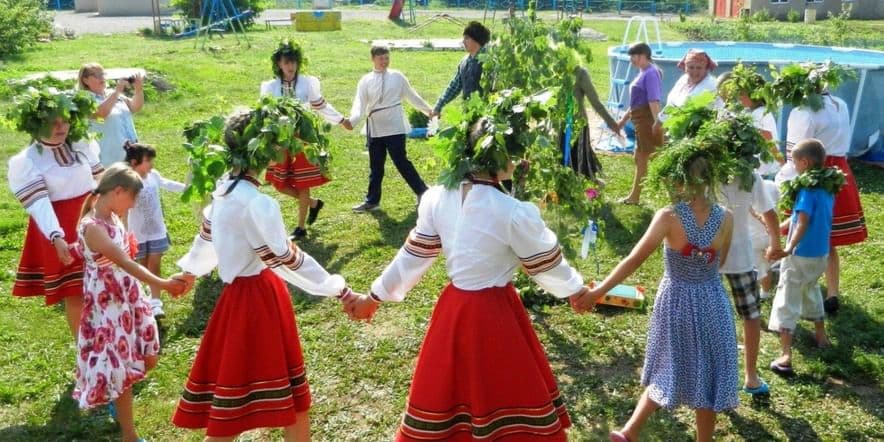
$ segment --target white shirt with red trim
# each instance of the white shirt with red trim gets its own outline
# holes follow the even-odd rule
[[[95,177],[105,170],[99,160],[99,144],[93,142],[75,142],[69,145],[65,143],[58,146],[49,146],[36,142],[30,145],[8,160],[8,181],[10,189],[36,223],[43,235],[50,240],[55,236],[65,237],[50,202],[72,199],[92,191],[96,186]]]
[[[384,301],[401,301],[409,290],[415,286],[440,253],[444,254],[448,276],[455,286],[464,290],[478,290],[491,287],[502,287],[510,283],[517,268],[522,267],[543,289],[560,298],[571,296],[583,287],[583,278],[564,258],[556,236],[545,224],[537,207],[533,204],[519,201],[488,185],[474,184],[463,199],[463,187],[449,190],[439,186],[432,187],[422,195],[416,225],[393,260],[371,286],[372,293]]]

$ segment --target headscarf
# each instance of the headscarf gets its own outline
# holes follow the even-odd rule
[[[700,49],[692,49],[694,48],[688,50],[681,60],[677,64],[677,69],[684,71],[687,63],[694,62],[705,62],[707,66],[707,70],[710,72],[714,70],[718,65],[706,52]]]

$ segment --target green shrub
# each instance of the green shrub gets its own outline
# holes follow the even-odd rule
[[[786,18],[789,22],[795,23],[800,22],[802,18],[801,13],[797,11],[799,10],[794,9],[790,9],[787,13]]]
[[[232,0],[234,5],[239,11],[252,10],[254,13],[253,18],[245,21],[244,24],[249,25],[254,24],[254,17],[265,10],[271,3],[267,0]],[[204,1],[198,0],[171,0],[171,5],[179,10],[186,16],[190,18],[201,18],[201,6]]]
[[[52,17],[45,9],[43,0],[0,0],[0,58],[5,58],[10,55],[18,53],[37,42],[40,37],[49,34],[52,24]]]
[[[751,15],[751,21],[756,23],[760,23],[769,22],[775,21],[775,19],[771,13],[766,9],[761,9]]]
[[[422,112],[412,108],[409,110],[408,115],[409,124],[415,128],[426,128],[429,122],[429,118]]]

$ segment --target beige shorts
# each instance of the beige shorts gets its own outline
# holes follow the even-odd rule
[[[768,329],[774,331],[794,331],[799,318],[815,322],[824,320],[823,297],[818,282],[827,265],[827,256],[809,258],[791,255],[786,257],[781,261],[779,281],[771,312]]]

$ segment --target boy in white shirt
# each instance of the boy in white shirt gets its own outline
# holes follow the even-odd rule
[[[740,188],[740,181],[734,181],[721,187],[721,202],[732,211],[734,219],[731,246],[719,271],[725,276],[730,286],[736,309],[744,324],[745,372],[743,391],[752,395],[769,393],[769,387],[757,374],[757,361],[760,339],[760,300],[758,275],[756,270],[749,225],[752,210],[761,215],[769,233],[769,246],[771,251],[776,252],[781,250],[777,215],[775,209],[776,203],[765,190],[761,176],[757,172],[753,174],[752,190],[748,192]]]
[[[369,187],[364,202],[352,208],[356,212],[366,212],[378,209],[381,197],[381,189],[387,153],[391,157],[396,167],[418,198],[428,189],[426,185],[407,156],[406,147],[406,134],[409,130],[401,100],[406,99],[416,108],[429,116],[433,114],[433,109],[414,90],[405,76],[397,70],[388,69],[390,61],[389,48],[376,46],[371,49],[373,71],[360,78],[348,122],[354,126],[365,116],[366,120],[365,130],[370,164]]]

